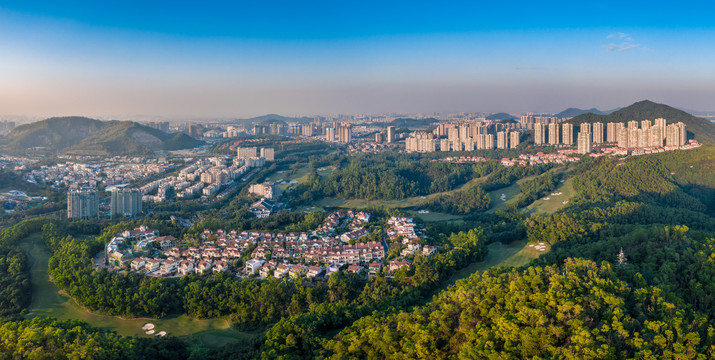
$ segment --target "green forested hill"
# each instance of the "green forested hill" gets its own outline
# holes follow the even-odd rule
[[[562,118],[566,118],[573,117],[589,113],[594,114],[603,115],[607,115],[612,111],[602,111],[595,108],[587,109],[572,108],[568,108],[559,113],[555,115],[555,117]]]
[[[11,131],[8,137],[10,140],[9,147],[17,149],[24,149],[34,147],[46,147],[54,149],[64,149],[100,132],[104,127],[104,122],[84,117],[57,117],[20,126]]]
[[[475,274],[442,293],[425,306],[391,315],[372,314],[359,320],[326,343],[326,357],[333,359],[361,358],[424,359],[593,359],[658,358],[694,358],[695,353],[708,354],[709,335],[706,327],[689,322],[677,308],[663,299],[658,289],[628,285],[616,277],[616,271],[607,263],[597,264],[590,261],[567,259],[561,266],[531,267],[525,270],[495,269]]]
[[[636,103],[607,115],[600,115],[589,113],[577,116],[566,122],[576,125],[584,123],[603,122],[627,122],[633,120],[653,120],[656,118],[665,118],[669,124],[681,121],[686,124],[689,133],[689,138],[694,138],[701,142],[715,144],[715,123],[702,118],[696,117],[681,110],[662,104],[655,103],[649,100],[645,100]]]
[[[508,120],[517,119],[512,115],[507,113],[501,112],[500,113],[496,113],[485,117],[486,120]]]
[[[421,127],[425,127],[429,126],[438,121],[437,119],[433,118],[423,118],[419,119],[411,118],[398,118],[390,122],[389,125],[398,127],[413,128]]]
[[[52,150],[83,154],[116,155],[130,155],[149,154],[156,150],[174,150],[188,148],[200,145],[200,141],[193,139],[184,134],[168,134],[160,130],[141,125],[130,121],[103,121],[82,117],[56,117],[18,127],[9,134],[9,148],[18,151],[22,151],[30,148],[41,147]]]
[[[617,160],[597,161],[582,165],[587,170],[574,177],[574,186],[577,193],[572,202],[576,205],[610,204],[620,201],[636,201],[664,207],[693,210],[707,213],[715,209],[715,146],[705,145],[696,149],[684,151],[672,151],[646,156],[632,157],[622,161]],[[576,207],[565,211],[575,213],[581,211],[582,207]]]

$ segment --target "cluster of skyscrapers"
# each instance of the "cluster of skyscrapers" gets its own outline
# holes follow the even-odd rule
[[[130,217],[138,214],[142,212],[142,193],[139,189],[133,188],[123,188],[119,189],[116,189],[111,192],[110,211],[112,216],[123,216]]]
[[[334,141],[344,143],[350,143],[352,140],[352,125],[348,123],[332,122],[322,122],[320,118],[316,118],[314,122],[300,124],[298,123],[284,124],[280,123],[262,124],[257,124],[253,126],[253,135],[293,135],[310,137],[311,136],[325,136],[326,141]]]
[[[469,151],[498,148],[503,149],[518,147],[520,140],[520,134],[515,131],[510,131],[509,125],[501,124],[491,124],[479,122],[469,122],[467,123],[441,123],[433,132],[417,131],[412,133],[411,137],[406,139],[406,151],[413,151],[423,152],[442,151]]]
[[[204,136],[204,127],[200,124],[190,124],[188,130],[189,137],[190,136],[195,138],[199,138]]]
[[[580,153],[586,153],[591,152],[592,146],[607,143],[615,144],[622,148],[641,148],[648,147],[681,146],[687,144],[687,132],[685,124],[681,122],[668,125],[666,119],[659,118],[654,120],[630,121],[626,124],[622,123],[611,122],[604,124],[600,122],[591,123],[584,123],[579,126],[579,132],[577,136],[578,148]],[[560,124],[556,123],[535,123],[534,128],[534,145],[561,145],[570,146],[574,145],[574,125],[567,123]]]
[[[534,145],[574,145],[574,138],[573,134],[574,128],[572,124],[566,123],[561,124],[555,123],[551,123],[547,124],[543,123],[533,123],[534,135]]]
[[[382,143],[384,140],[388,143],[394,143],[397,139],[396,129],[395,126],[388,126],[385,132],[376,132],[375,135],[375,142],[378,143]]]
[[[87,219],[99,216],[99,196],[97,190],[93,188],[82,188],[68,191],[67,196],[67,217],[71,219]],[[118,188],[111,191],[110,206],[110,212],[111,216],[123,216],[130,217],[142,213],[142,193],[139,189],[133,188]]]
[[[428,152],[432,152],[437,151],[438,147],[439,139],[436,139],[432,132],[417,131],[413,132],[411,137],[406,138],[405,143],[405,147],[406,151]]]
[[[534,129],[536,124],[554,124],[560,122],[560,120],[565,120],[553,116],[543,115],[537,115],[531,113],[521,116],[519,124],[521,128],[529,130]]]
[[[71,219],[87,219],[98,216],[99,202],[99,197],[97,191],[94,189],[88,189],[82,188],[80,189],[67,191],[67,217]]]
[[[253,135],[286,135],[288,128],[288,126],[282,123],[275,122],[268,124],[255,124],[253,127]]]
[[[266,199],[273,199],[278,197],[282,194],[282,190],[278,184],[270,182],[263,183],[259,183],[250,185],[249,192],[260,196]]]
[[[265,165],[265,161],[274,161],[275,155],[274,148],[260,148],[260,150],[256,147],[237,147],[237,157],[244,160],[248,164],[252,164],[251,166],[254,167]],[[254,162],[262,162],[258,165],[253,164]]]
[[[687,133],[686,126],[683,122],[667,125],[665,118],[656,119],[654,124],[649,120],[644,120],[640,122],[634,121],[628,122],[627,127],[621,126],[617,127],[617,133],[616,141],[619,147],[625,148],[648,147],[676,146],[684,146],[687,142]]]
[[[333,127],[326,127],[325,129],[326,141],[329,141],[333,142],[337,141],[341,143],[350,143],[352,140],[352,124],[340,124],[337,128]]]

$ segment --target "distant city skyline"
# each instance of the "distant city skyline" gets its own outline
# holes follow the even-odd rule
[[[611,109],[646,99],[678,107],[703,111],[715,111],[715,68],[712,64],[715,52],[712,5],[678,6],[650,2],[551,3],[473,4],[461,1],[443,5],[409,2],[361,2],[356,4],[275,2],[250,4],[216,3],[205,5],[177,2],[124,2],[117,4],[78,1],[73,3],[8,1],[0,6],[0,114],[36,117],[77,115],[93,117],[242,118],[272,113],[289,116],[319,114],[493,112],[535,112],[556,113],[568,107]]]

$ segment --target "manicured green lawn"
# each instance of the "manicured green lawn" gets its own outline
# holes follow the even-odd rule
[[[335,166],[330,165],[332,166],[322,167],[324,168],[319,168],[316,170],[319,176],[322,178],[328,177],[335,169]]]
[[[48,270],[48,261],[51,255],[41,242],[40,234],[34,234],[24,241],[22,245],[23,249],[28,252],[31,261],[33,261],[32,272],[33,299],[26,318],[30,318],[38,316],[49,316],[61,319],[76,319],[84,321],[95,327],[108,329],[114,331],[123,336],[143,336],[148,337],[140,327],[149,322],[154,323],[156,332],[165,331],[171,336],[184,336],[191,335],[209,346],[213,343],[220,343],[224,344],[240,338],[255,336],[254,334],[240,332],[230,328],[230,324],[224,319],[197,320],[183,315],[179,316],[171,316],[161,319],[123,319],[118,317],[101,315],[90,312],[77,305],[72,299],[62,294],[54,283],[49,281]]]
[[[519,195],[520,191],[520,186],[518,182],[517,182],[507,187],[495,190],[488,193],[491,200],[491,204],[488,212],[493,212],[500,209],[504,209],[508,203]],[[506,199],[504,201],[500,198],[502,194],[506,195]]]
[[[551,249],[548,246],[545,251],[539,251],[532,247],[527,246],[526,240],[514,241],[508,244],[494,243],[488,245],[488,253],[484,261],[473,263],[466,267],[454,273],[447,283],[442,287],[445,288],[459,280],[467,277],[477,271],[483,271],[489,268],[497,266],[508,266],[519,267],[527,264],[534,259],[538,258],[542,254],[547,252]]]
[[[526,207],[527,210],[533,213],[553,213],[568,205],[563,203],[565,201],[569,201],[574,192],[572,181],[572,179],[567,179],[564,183],[560,183],[558,187],[551,193],[556,193],[561,192],[561,195],[553,195],[549,194],[545,196]],[[544,200],[547,196],[550,200]]]
[[[289,169],[276,171],[266,178],[262,179],[274,182],[280,182],[285,181],[286,183],[280,185],[284,190],[290,186],[289,181],[295,181],[301,183],[307,181],[308,177],[308,166],[292,170]],[[334,166],[329,166],[317,171],[318,175],[322,177],[327,177],[334,170]]]
[[[506,266],[519,267],[529,264],[533,260],[537,258],[541,255],[549,251],[550,247],[547,245],[544,251],[540,251],[529,245],[522,241],[517,242],[521,243],[523,247],[516,253],[511,255],[496,265],[506,267]],[[513,243],[506,245],[502,245],[501,247],[509,247],[515,245]],[[492,243],[495,247],[499,247],[498,245]]]
[[[304,167],[293,170],[280,170],[273,173],[269,176],[259,181],[268,181],[276,183],[279,183],[279,186],[284,190],[291,186],[290,181],[294,180],[301,183],[300,179],[306,177],[308,172],[308,167]],[[283,180],[286,183],[280,184]]]

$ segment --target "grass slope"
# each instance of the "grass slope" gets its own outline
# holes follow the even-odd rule
[[[564,201],[569,201],[574,192],[572,179],[567,179],[564,183],[560,183],[553,193],[561,192],[561,195],[547,195],[537,200],[525,208],[532,213],[546,213],[551,214],[567,206],[568,204],[563,204]],[[548,197],[550,200],[543,200]]]
[[[520,192],[520,185],[518,181],[507,187],[491,191],[487,194],[491,197],[491,206],[487,212],[494,212],[497,210],[506,208],[507,204],[518,196]],[[506,195],[505,201],[501,200],[501,196],[502,194]]]
[[[549,251],[549,247],[543,252],[539,251],[532,247],[527,246],[527,243],[524,239],[506,244],[498,243],[492,243],[488,245],[488,252],[484,261],[473,263],[466,267],[461,269],[453,274],[450,278],[442,287],[444,289],[460,280],[468,277],[473,273],[477,271],[483,271],[493,267],[499,266],[504,267],[509,266],[518,267],[526,265],[543,254]]]

